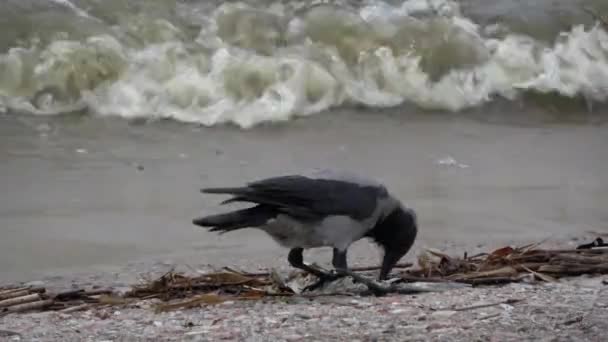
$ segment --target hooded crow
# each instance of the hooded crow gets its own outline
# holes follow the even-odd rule
[[[349,273],[347,263],[347,250],[352,243],[363,238],[369,238],[374,241],[384,250],[384,254],[378,280],[385,280],[396,263],[410,250],[417,236],[417,219],[414,210],[406,207],[396,198],[388,192],[385,186],[373,180],[342,171],[318,170],[308,174],[279,176],[251,182],[241,187],[209,188],[202,189],[201,193],[231,195],[232,197],[221,203],[243,202],[254,203],[253,207],[194,219],[193,224],[208,228],[221,234],[245,228],[257,228],[263,230],[279,244],[289,249],[288,260],[291,266],[309,272],[321,278],[332,278],[328,273],[303,263],[303,250],[320,247],[333,247],[332,263],[337,273]]]

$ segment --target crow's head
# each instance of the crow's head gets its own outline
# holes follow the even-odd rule
[[[417,236],[418,227],[416,214],[413,210],[399,206],[384,216],[366,236],[372,239],[384,249],[384,255],[379,276],[379,280],[385,280],[392,269],[397,263],[411,248]]]

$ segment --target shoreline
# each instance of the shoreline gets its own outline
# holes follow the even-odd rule
[[[380,115],[345,110],[333,112],[281,126],[245,131],[219,128],[209,129],[166,123],[135,125],[111,118],[55,119],[1,117],[0,158],[0,174],[5,196],[0,196],[0,280],[36,279],[45,271],[63,274],[76,270],[108,269],[107,273],[123,273],[123,265],[163,263],[237,265],[246,259],[252,268],[282,259],[277,265],[286,265],[286,253],[261,232],[249,230],[222,237],[193,226],[189,221],[201,213],[221,211],[219,199],[200,195],[199,186],[236,184],[274,174],[284,174],[319,167],[353,170],[380,179],[410,207],[415,208],[421,220],[420,246],[470,248],[489,240],[503,243],[516,238],[525,241],[567,236],[607,226],[602,204],[607,198],[606,127],[537,125],[522,127],[486,123],[459,117],[438,117],[389,111]],[[362,246],[352,262],[369,264],[377,262],[377,250]],[[311,255],[324,260],[326,252],[315,252]]]
[[[211,260],[199,259],[196,251],[179,251],[172,254],[150,255],[135,258],[123,263],[100,264],[83,267],[67,267],[30,272],[13,280],[6,276],[0,280],[0,287],[29,283],[42,284],[56,291],[62,291],[75,286],[88,286],[96,284],[102,287],[127,287],[143,278],[154,278],[171,271],[190,273],[194,272],[199,273],[209,272],[226,267],[252,272],[264,272],[274,269],[281,272],[289,272],[294,269],[287,262],[287,250],[271,244],[266,254],[257,252],[247,253],[233,257],[227,263],[210,262]],[[591,242],[599,235],[608,234],[602,231],[589,231],[578,234],[563,234],[558,237],[548,237],[537,239],[523,238],[507,240],[499,239],[492,241],[467,243],[457,242],[430,243],[422,239],[418,240],[407,254],[401,259],[399,263],[415,263],[420,252],[429,248],[450,255],[475,254],[507,246],[521,246],[530,243],[539,243],[551,247],[572,247],[585,242]],[[374,267],[380,264],[380,250],[371,241],[361,240],[353,245],[349,254],[349,264],[355,267]],[[331,250],[327,248],[318,248],[305,252],[305,261],[316,263],[323,267],[331,268]],[[224,255],[230,253],[223,250]]]
[[[86,286],[97,284],[102,287],[128,287],[142,278],[151,279],[166,273],[171,270],[188,273],[204,273],[227,267],[250,272],[264,272],[274,269],[281,272],[289,272],[293,270],[287,261],[287,249],[270,244],[266,253],[255,252],[238,254],[230,258],[226,258],[227,262],[223,263],[199,257],[198,252],[189,250],[179,251],[169,254],[146,255],[120,263],[104,263],[82,267],[67,267],[29,272],[16,278],[4,277],[0,280],[0,287],[27,283],[42,284],[56,291],[61,291],[76,286]],[[564,234],[535,239],[525,237],[516,239],[497,239],[493,241],[474,241],[470,243],[464,242],[445,241],[437,243],[419,239],[410,250],[399,262],[416,264],[419,254],[426,249],[432,249],[450,255],[471,255],[508,246],[521,246],[531,243],[541,243],[549,248],[566,247],[571,248],[583,243],[592,241],[599,236],[605,236],[608,232],[590,230],[579,234]],[[349,264],[355,267],[374,267],[380,265],[380,251],[375,244],[365,239],[354,243],[348,256]],[[323,267],[331,268],[331,248],[319,248],[305,251],[305,261],[316,263]],[[220,251],[222,255],[231,253],[225,251]]]

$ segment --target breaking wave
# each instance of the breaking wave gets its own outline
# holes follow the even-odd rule
[[[457,3],[446,0],[427,1],[410,0],[396,6],[381,1],[368,1],[362,5],[273,2],[262,8],[244,3],[225,3],[211,6],[208,2],[175,2],[167,11],[160,1],[148,2],[150,9],[138,12],[131,8],[124,16],[117,1],[102,1],[111,7],[98,8],[99,2],[55,0],[58,5],[66,8],[58,18],[57,28],[47,24],[44,31],[34,32],[9,44],[0,55],[0,110],[48,115],[85,111],[94,115],[134,118],[167,118],[211,126],[230,122],[246,129],[262,122],[286,121],[294,117],[316,114],[336,106],[357,104],[375,108],[414,104],[422,108],[457,111],[482,105],[496,98],[513,100],[525,93],[550,94],[568,98],[582,98],[589,102],[605,102],[608,96],[608,31],[599,25],[574,25],[548,41],[513,31],[501,24],[480,25],[463,15]],[[65,24],[66,18],[72,18],[73,24]]]

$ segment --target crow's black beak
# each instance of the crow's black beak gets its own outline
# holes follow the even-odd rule
[[[389,249],[385,249],[385,254],[382,263],[381,269],[378,278],[379,282],[387,279],[390,272],[397,263],[407,252],[407,250],[403,251],[402,249],[398,250]]]

